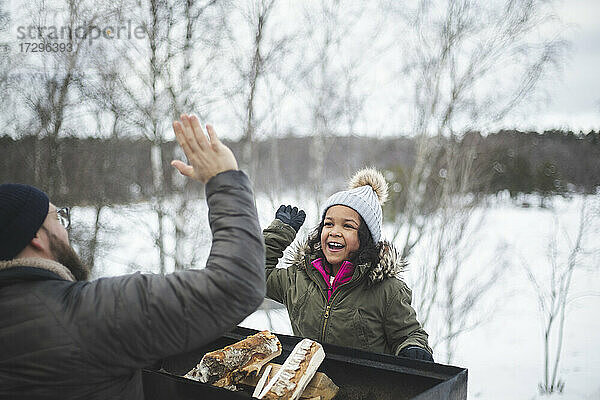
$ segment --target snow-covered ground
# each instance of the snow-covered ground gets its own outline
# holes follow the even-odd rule
[[[520,208],[510,205],[498,205],[490,210],[485,225],[485,242],[492,246],[495,241],[504,241],[509,244],[511,268],[495,289],[496,298],[500,298],[501,302],[488,323],[466,334],[459,339],[454,363],[469,368],[469,388],[470,398],[489,399],[530,399],[538,397],[536,387],[543,375],[543,337],[540,313],[533,287],[521,266],[524,259],[538,276],[547,278],[541,284],[548,284],[548,271],[547,246],[559,220],[559,233],[558,240],[564,251],[568,243],[565,232],[574,240],[579,220],[579,214],[582,198],[577,197],[570,201],[554,198],[554,209]],[[597,259],[587,258],[574,273],[565,325],[564,344],[560,366],[559,376],[566,384],[562,399],[600,399],[600,345],[598,341],[600,328],[600,266]],[[593,247],[597,237],[591,231],[587,244],[589,249]],[[559,255],[558,259],[565,263],[565,253]]]
[[[543,286],[549,282],[548,243],[555,232],[560,251],[557,255],[558,260],[564,262],[570,239],[574,240],[579,220],[580,207],[585,198],[577,195],[571,199],[555,198],[551,200],[552,207],[545,209],[535,207],[523,208],[505,199],[493,201],[483,212],[485,216],[484,223],[477,232],[474,250],[461,266],[475,274],[495,266],[488,264],[497,248],[503,245],[506,272],[496,281],[477,313],[486,319],[483,324],[461,335],[457,341],[452,364],[469,368],[469,398],[490,400],[543,398],[538,393],[537,386],[543,375],[543,346],[542,321],[533,285],[527,278],[523,265],[527,264]],[[600,317],[600,262],[589,254],[581,262],[573,276],[567,311],[562,355],[559,376],[565,383],[564,394],[554,396],[565,400],[585,400],[600,399]],[[148,205],[106,209],[102,215],[103,222],[115,229],[100,239],[113,244],[96,265],[95,276],[102,276],[129,273],[133,268],[156,272],[158,263],[150,232],[157,227]],[[271,329],[276,332],[291,334],[287,312],[278,310],[271,313],[268,319],[264,311],[258,311],[247,318],[241,325],[258,329]],[[293,196],[272,199],[257,195],[261,226],[266,227],[280,203],[298,203]],[[199,265],[204,264],[210,245],[210,235],[204,232],[196,238]],[[307,200],[301,203],[308,215],[307,222],[299,234],[304,236],[317,221],[316,205]],[[205,231],[206,208],[201,200],[196,209],[196,217],[187,218],[190,223],[198,218],[197,225]],[[77,209],[74,215],[74,223],[90,223],[91,210]],[[415,287],[416,271],[409,269],[404,277],[410,287]],[[585,247],[599,249],[594,233],[590,232]],[[438,361],[442,360],[445,349],[441,346],[434,349]],[[413,257],[419,257],[418,248]],[[388,225],[386,232],[392,231]],[[430,338],[433,344],[436,338]]]

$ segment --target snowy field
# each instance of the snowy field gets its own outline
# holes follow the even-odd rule
[[[548,244],[555,231],[559,250],[556,259],[560,262],[565,262],[570,240],[574,239],[579,222],[579,212],[584,196],[576,196],[571,199],[552,198],[550,208],[521,207],[506,199],[494,200],[482,213],[483,223],[475,235],[473,252],[462,264],[465,279],[494,266],[489,264],[497,248],[503,247],[504,272],[487,294],[477,313],[483,320],[482,324],[458,337],[452,363],[469,369],[469,398],[490,400],[511,399],[540,399],[550,397],[539,395],[537,388],[543,374],[543,336],[540,311],[533,286],[527,278],[523,265],[527,264],[542,284],[548,283]],[[566,315],[562,357],[560,361],[559,377],[565,382],[564,393],[550,398],[569,400],[600,400],[600,317],[600,264],[597,256],[589,255],[582,259],[573,275]],[[158,257],[152,241],[152,231],[156,229],[156,222],[148,204],[120,207],[103,210],[102,223],[111,228],[100,239],[110,244],[110,251],[104,250],[94,271],[94,277],[123,274],[139,269],[148,272],[157,271]],[[193,216],[186,218],[189,224],[195,222],[200,232],[187,250],[199,254],[197,262],[201,267],[206,259],[210,244],[210,234],[206,232],[206,208],[202,199],[198,204]],[[285,311],[275,310],[267,317],[264,311],[257,311],[241,324],[256,329],[271,329],[276,332],[290,334],[291,328]],[[261,225],[266,228],[280,203],[300,204],[292,196],[273,199],[257,196]],[[301,203],[307,212],[307,222],[298,235],[305,235],[317,222],[316,205],[305,201]],[[87,209],[75,209],[73,223],[90,224],[93,214]],[[415,287],[416,271],[409,269],[403,277],[410,287]],[[598,249],[596,236],[591,231],[585,244],[588,249]],[[434,347],[436,359],[440,363],[444,358],[444,346]],[[417,248],[409,261],[413,263],[425,249]],[[426,326],[431,335],[430,341],[435,344],[436,340],[431,330]],[[387,226],[385,232],[391,232],[393,227]]]

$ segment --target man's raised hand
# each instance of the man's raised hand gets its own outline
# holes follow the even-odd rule
[[[172,161],[171,165],[177,169],[181,174],[196,180],[206,183],[211,178],[221,172],[238,169],[237,162],[231,150],[220,141],[211,125],[205,125],[208,133],[208,139],[204,133],[197,117],[182,114],[179,121],[173,122],[173,128],[178,142],[181,146],[191,166],[179,160]]]

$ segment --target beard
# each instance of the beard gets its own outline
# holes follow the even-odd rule
[[[89,279],[90,269],[85,265],[84,265],[80,258],[70,245],[62,241],[55,235],[46,230],[50,239],[49,248],[55,260],[69,269],[77,281],[85,281]]]

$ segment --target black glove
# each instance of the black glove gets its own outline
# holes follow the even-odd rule
[[[297,232],[303,224],[305,220],[306,216],[305,212],[303,210],[299,210],[296,206],[292,208],[290,205],[281,205],[277,211],[275,218],[278,219],[284,223],[289,225]]]
[[[417,360],[420,360],[432,362],[434,361],[432,355],[427,351],[417,346],[410,346],[401,350],[398,355],[402,357],[405,357]]]

